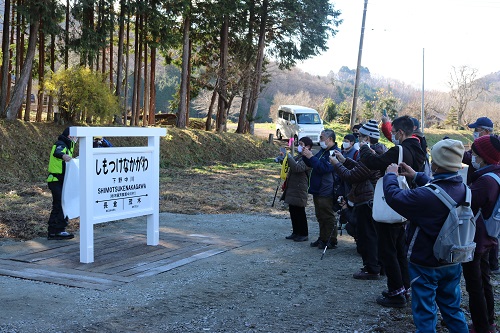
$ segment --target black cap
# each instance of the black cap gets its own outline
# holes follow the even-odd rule
[[[68,137],[69,137],[69,129],[70,129],[68,126],[67,129],[66,127],[62,133],[63,136]]]

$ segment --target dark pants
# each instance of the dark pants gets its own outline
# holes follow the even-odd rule
[[[489,332],[489,325],[494,323],[494,297],[491,283],[490,282],[490,269],[488,260],[489,250],[484,253],[475,253],[473,261],[462,264],[463,272],[466,284],[466,289],[469,295],[469,307],[473,324],[476,332],[481,333]]]
[[[499,248],[497,242],[490,250],[489,253],[489,261],[490,269],[492,270],[496,270],[499,268],[498,255]]]
[[[308,236],[308,227],[306,214],[305,209],[305,207],[296,206],[292,205],[289,205],[290,219],[291,217],[292,227],[292,233],[301,236]]]
[[[337,236],[338,232],[335,214],[333,206],[334,201],[333,197],[324,197],[315,195],[313,198],[315,210],[315,214],[319,224],[319,237],[322,241],[326,243],[331,235],[331,239],[330,243],[333,245],[337,245]]]
[[[354,206],[353,213],[357,222],[356,227],[357,240],[356,241],[358,253],[361,255],[364,267],[366,268],[369,273],[373,273],[375,274],[380,273],[380,268],[378,256],[378,248],[377,233],[372,216],[372,208],[367,204],[363,204]]]
[[[405,236],[405,223],[399,223],[391,224],[385,223],[375,222],[378,239],[378,251],[379,259],[383,266],[387,277],[387,285],[389,293],[401,290],[410,288],[410,281],[408,267],[408,263],[406,255]]]
[[[62,194],[63,182],[59,181],[54,182],[49,182],[48,186],[51,191],[52,195],[52,211],[51,211],[48,223],[48,233],[51,234],[57,233],[65,230],[66,226],[68,225],[68,221],[65,217],[62,208],[61,200]]]

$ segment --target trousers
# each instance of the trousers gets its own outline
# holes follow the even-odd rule
[[[438,306],[449,332],[458,333],[468,333],[469,331],[465,317],[460,307],[461,299],[460,281],[461,277],[461,265],[457,264],[438,267],[424,267],[409,262],[409,273],[411,278],[412,302],[412,313],[417,333],[435,333],[437,321],[437,308]]]
[[[48,182],[48,186],[51,191],[52,195],[52,209],[49,217],[48,224],[48,233],[53,234],[64,231],[68,224],[68,219],[64,215],[61,202],[63,185],[63,181],[56,181],[54,182]]]
[[[354,206],[353,212],[356,222],[357,249],[362,258],[364,267],[366,268],[369,273],[375,274],[380,273],[381,268],[379,264],[377,231],[375,227],[375,223],[372,217],[372,210],[369,204],[363,204]]]
[[[377,229],[378,245],[378,257],[385,271],[387,279],[387,285],[389,293],[396,291],[404,292],[403,287],[408,290],[410,287],[410,280],[408,270],[408,261],[406,256],[405,233],[405,223],[397,223],[391,224],[378,222],[374,221]]]
[[[477,333],[488,333],[490,325],[494,323],[495,310],[494,309],[494,298],[493,289],[490,280],[489,254],[490,250],[483,253],[475,253],[473,261],[462,264],[464,278],[466,283],[466,289],[469,295],[469,306],[472,322]]]
[[[289,205],[290,219],[291,217],[292,227],[292,233],[301,236],[308,236],[308,229],[307,218],[305,210],[305,207],[297,206],[293,205]]]
[[[337,243],[337,237],[338,231],[334,209],[334,201],[333,197],[324,197],[314,195],[313,199],[315,210],[315,214],[319,224],[319,237],[322,241],[326,243],[331,235],[331,239],[330,243],[336,245]]]

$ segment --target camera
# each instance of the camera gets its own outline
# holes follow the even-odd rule
[[[274,159],[274,162],[279,163],[281,163],[279,164],[283,163],[284,159],[285,156],[280,155],[278,156]]]

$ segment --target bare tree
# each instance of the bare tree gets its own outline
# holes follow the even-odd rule
[[[484,89],[479,84],[476,78],[478,70],[465,65],[458,68],[452,67],[452,71],[450,74],[450,80],[448,84],[451,90],[450,95],[456,104],[458,126],[463,126],[463,116],[469,103],[477,99]]]

